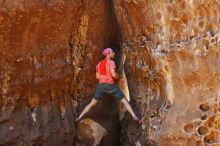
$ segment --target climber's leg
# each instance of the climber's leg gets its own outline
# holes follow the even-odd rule
[[[92,101],[85,107],[83,111],[80,115],[76,120],[77,121],[81,120],[81,119],[86,113],[90,111],[92,107],[94,107],[97,103],[98,101],[96,99],[92,99]]]

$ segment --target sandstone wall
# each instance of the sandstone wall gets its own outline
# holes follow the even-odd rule
[[[120,33],[115,26],[115,20],[111,12],[112,6],[108,1],[84,1],[70,0],[66,1],[60,0],[34,0],[30,1],[18,0],[11,1],[5,0],[0,2],[0,79],[1,88],[0,93],[0,105],[1,109],[0,118],[0,144],[3,145],[55,145],[70,145],[74,144],[75,130],[75,125],[74,121],[77,109],[81,112],[82,109],[91,99],[96,83],[94,79],[95,71],[94,67],[101,57],[96,55],[101,53],[102,49],[106,46],[118,41],[116,34]],[[108,109],[109,115],[116,114],[116,118],[113,118],[113,123],[104,122],[108,125],[117,124],[117,110]],[[110,106],[116,104],[112,101],[106,105]]]
[[[120,124],[118,115],[119,111],[118,105],[111,97],[107,97],[93,110],[87,115],[107,130],[108,135],[101,140],[100,145],[119,145],[128,146],[132,145],[187,146],[218,145],[220,141],[220,58],[219,44],[220,40],[220,2],[216,0],[166,0],[162,1],[156,0],[101,0],[97,1],[81,0],[34,0],[30,1],[20,0],[1,0],[0,5],[0,95],[0,145],[37,145],[52,146],[75,145],[91,145],[91,141],[76,139],[76,128],[74,119],[91,99],[96,85],[95,76],[95,66],[101,58],[102,48],[111,47],[117,52],[116,61],[118,66],[122,49],[127,56],[125,72],[127,76],[131,99],[131,103],[135,110],[143,119],[140,125],[132,121],[131,116],[127,113]]]
[[[219,11],[220,3],[217,1],[186,0],[174,1],[170,0],[162,1],[146,1],[128,0],[130,1],[115,0],[115,10],[122,32],[124,47],[127,48],[127,56],[129,56],[127,63],[127,73],[130,83],[131,95],[137,109],[143,117],[143,124],[138,128],[132,123],[127,123],[127,119],[124,120],[123,128],[128,130],[122,130],[122,145],[132,145],[133,143],[145,145],[149,144],[162,146],[163,145],[181,146],[190,145],[210,145],[219,144],[220,140],[219,133],[219,122],[220,78],[220,52],[219,48],[220,36],[220,15]],[[136,133],[136,138],[133,137]],[[205,109],[201,108],[205,106]]]
[[[78,7],[75,3],[70,1],[66,2],[62,1],[41,1],[37,0],[29,1],[18,0],[10,1],[0,1],[0,58],[1,66],[0,70],[1,96],[0,105],[1,109],[0,118],[0,144],[3,145],[56,145],[69,145],[73,143],[72,136],[76,134],[73,129],[74,125],[74,111],[71,104],[70,85],[73,79],[69,41],[69,36],[73,21],[72,19],[76,16]]]

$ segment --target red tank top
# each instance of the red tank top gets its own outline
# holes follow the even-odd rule
[[[99,73],[99,83],[102,84],[100,83],[114,84],[115,82],[113,77],[112,77],[110,69],[113,68],[115,69],[115,67],[116,69],[115,64],[113,60],[109,60],[105,59],[100,62],[99,63],[96,68],[98,73]]]

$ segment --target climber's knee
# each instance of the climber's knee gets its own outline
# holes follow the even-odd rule
[[[94,107],[97,103],[98,101],[96,99],[92,99],[92,101],[90,103],[90,107]]]

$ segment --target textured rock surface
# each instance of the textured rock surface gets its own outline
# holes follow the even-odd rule
[[[34,0],[30,1],[20,0],[0,0],[0,7],[0,96],[0,145],[59,145],[74,145],[75,129],[74,118],[85,106],[90,100],[95,88],[95,65],[101,58],[101,52],[104,47],[113,47],[117,53],[116,60],[118,65],[122,47],[127,57],[125,72],[127,76],[132,106],[143,118],[143,123],[139,126],[131,120],[130,115],[126,114],[121,124],[121,136],[117,104],[111,97],[107,97],[96,108],[87,115],[91,117],[108,131],[108,135],[103,138],[99,145],[120,145],[120,137],[122,146],[139,145],[179,146],[188,145],[192,146],[201,145],[220,145],[219,114],[220,110],[220,2],[216,0],[166,0],[162,1],[156,0],[119,0],[107,1],[71,0],[67,1],[61,0]]]
[[[6,0],[0,2],[0,75],[1,93],[0,106],[1,110],[0,115],[0,145],[69,145],[73,144],[72,136],[76,134],[73,129],[74,125],[74,111],[71,104],[70,86],[72,81],[72,71],[69,42],[69,35],[72,25],[72,17],[77,14],[77,7],[73,2],[55,1],[43,1],[35,0],[31,1],[17,0],[12,1]],[[58,135],[61,139],[56,139]]]
[[[81,112],[82,108],[90,101],[95,88],[96,82],[94,79],[95,69],[94,67],[101,57],[96,55],[101,53],[102,49],[107,46],[117,46],[121,36],[112,9],[112,3],[108,1],[91,1],[86,0],[82,1],[74,0],[67,1],[61,0],[34,0],[30,1],[20,0],[4,0],[0,2],[0,82],[1,86],[0,95],[0,106],[1,110],[0,115],[0,145],[50,145],[57,146],[74,144],[75,130],[74,118],[76,115],[76,111]],[[120,133],[118,129],[119,124],[118,119],[118,111],[117,104],[110,98],[106,98],[103,104],[98,106],[90,115],[107,129],[111,133],[102,141],[115,145],[119,145],[119,137]],[[104,108],[105,106],[107,110],[99,110]]]
[[[123,42],[129,57],[127,63],[128,68],[127,72],[131,97],[137,109],[143,117],[143,124],[138,129],[134,123],[127,123],[128,119],[125,119],[122,128],[122,145],[132,145],[138,141],[143,145],[149,144],[156,145],[170,145],[174,146],[219,144],[219,128],[215,126],[219,123],[218,114],[219,116],[220,90],[220,15],[219,11],[220,5],[219,1],[189,0],[171,1],[173,0],[159,1],[141,1],[133,0],[127,1],[119,0],[115,0],[115,8],[117,17],[122,30]]]
[[[83,145],[90,145],[97,146],[100,142],[103,137],[107,135],[107,133],[106,129],[105,129],[97,123],[91,119],[89,118],[87,118],[79,122],[79,124],[77,126],[77,138],[79,142],[79,143],[75,144],[80,146]],[[92,142],[94,143],[89,143]]]

